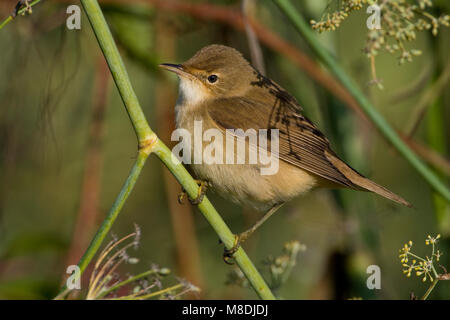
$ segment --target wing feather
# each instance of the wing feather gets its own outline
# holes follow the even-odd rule
[[[331,148],[328,140],[322,132],[306,117],[302,113],[302,109],[295,98],[274,82],[255,71],[255,81],[251,81],[251,89],[244,95],[218,99],[213,103],[209,102],[207,108],[210,117],[223,129],[240,129],[244,130],[253,129],[279,129],[279,159],[293,165],[322,177],[339,185],[358,190],[372,191],[387,198],[407,206],[411,206],[407,201],[387,189],[364,177],[340,159]],[[266,151],[270,151],[270,142]]]
[[[353,183],[328,160],[326,152],[337,157],[330,147],[329,141],[311,121],[301,114],[301,108],[294,98],[270,80],[265,80],[271,82],[266,85],[272,86],[269,91],[259,87],[254,88],[252,93],[242,97],[221,98],[213,103],[208,103],[208,112],[212,119],[223,129],[256,129],[279,129],[279,158],[286,162],[344,186],[356,189],[363,189]]]

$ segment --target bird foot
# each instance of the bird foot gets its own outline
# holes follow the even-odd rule
[[[17,4],[12,15],[13,18],[15,18],[21,9],[22,9],[24,5],[27,13],[30,14],[32,13],[32,8],[29,3],[31,1],[29,0],[20,0]]]
[[[203,200],[203,199],[206,194],[207,189],[210,185],[211,184],[207,181],[201,180],[195,180],[199,187],[197,197],[194,199],[188,196],[184,188],[182,188],[182,192],[179,194],[178,198],[178,202],[183,205],[183,201],[186,195],[187,195],[189,201],[192,205],[196,205],[200,204]]]
[[[247,238],[248,237],[247,232],[243,232],[243,233],[236,235],[235,236],[233,247],[229,249],[224,248],[223,258],[224,262],[230,265],[235,264],[230,260],[233,259],[234,255],[239,249],[241,245]]]

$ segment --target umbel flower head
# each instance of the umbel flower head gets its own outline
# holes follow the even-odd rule
[[[408,253],[409,253],[411,248],[413,244],[414,243],[410,240],[407,244],[404,244],[404,247],[399,250],[400,252],[399,258],[400,258],[402,263],[404,263],[408,262]]]
[[[432,0],[418,0],[414,1],[398,0],[386,0],[382,1],[372,0],[343,0],[335,3],[337,3],[337,8],[335,12],[325,14],[320,21],[310,20],[312,28],[320,32],[336,30],[349,15],[351,13],[363,9],[364,6],[377,5],[380,11],[380,29],[369,30],[366,45],[364,49],[365,54],[370,58],[377,56],[381,50],[390,53],[399,53],[398,58],[400,63],[409,62],[413,60],[413,56],[421,55],[421,51],[414,48],[410,49],[407,48],[407,43],[416,40],[416,32],[425,31],[430,31],[436,37],[441,26],[450,27],[450,16],[447,14],[437,17],[426,11],[433,6]]]
[[[431,256],[421,257],[410,251],[414,243],[410,240],[398,251],[400,252],[399,257],[403,267],[404,267],[403,272],[409,278],[413,272],[416,276],[421,277],[423,282],[430,280],[430,282],[439,277],[434,265],[435,262],[439,261],[442,254],[436,247],[438,240],[441,237],[439,233],[438,235],[432,238],[429,234],[425,242],[426,245],[431,245],[432,249]]]

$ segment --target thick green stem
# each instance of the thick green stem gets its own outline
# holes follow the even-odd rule
[[[176,161],[171,152],[149,127],[127,74],[125,67],[102,12],[97,1],[91,0],[80,0],[83,6],[108,64],[137,136],[139,144],[139,152],[137,160],[127,180],[109,213],[79,263],[80,271],[84,271],[96,253],[122,208],[136,181],[149,154],[153,151],[173,174],[192,198],[196,198],[198,191],[198,185],[179,161]],[[237,264],[246,276],[260,298],[265,299],[275,299],[264,280],[241,247],[234,256]],[[234,236],[218,213],[206,197],[198,207],[228,249],[232,248],[234,243]]]
[[[310,26],[298,12],[289,0],[273,0],[293,24],[297,31],[300,33],[316,55],[339,81],[345,86],[359,104],[363,110],[382,134],[399,152],[422,176],[436,192],[442,195],[446,200],[450,202],[450,190],[445,186],[434,172],[427,167],[403,141],[394,130],[361,91],[340,65],[326,49],[322,47],[313,31],[311,30]]]
[[[98,42],[107,62],[112,75],[118,89],[136,133],[141,146],[146,144],[146,141],[150,141],[154,140],[154,134],[150,128],[129,79],[127,71],[114,41],[103,14],[97,1],[81,0],[81,2],[90,22]]]

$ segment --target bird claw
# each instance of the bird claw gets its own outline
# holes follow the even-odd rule
[[[12,15],[13,18],[15,18],[21,9],[25,6],[26,12],[29,14],[33,13],[32,12],[32,8],[29,3],[30,0],[20,0],[17,4]]]
[[[200,204],[203,200],[203,199],[206,194],[207,189],[210,185],[208,181],[199,180],[195,180],[196,182],[199,186],[197,197],[194,199],[188,196],[189,201],[192,205],[196,205]],[[182,188],[182,192],[178,195],[178,202],[183,205],[183,202],[184,198],[187,194],[184,188]]]
[[[226,264],[233,265],[234,263],[230,260],[233,259],[234,255],[238,250],[240,248],[241,244],[243,241],[241,234],[237,235],[235,235],[235,238],[234,243],[232,248],[228,249],[224,248],[223,259]]]

